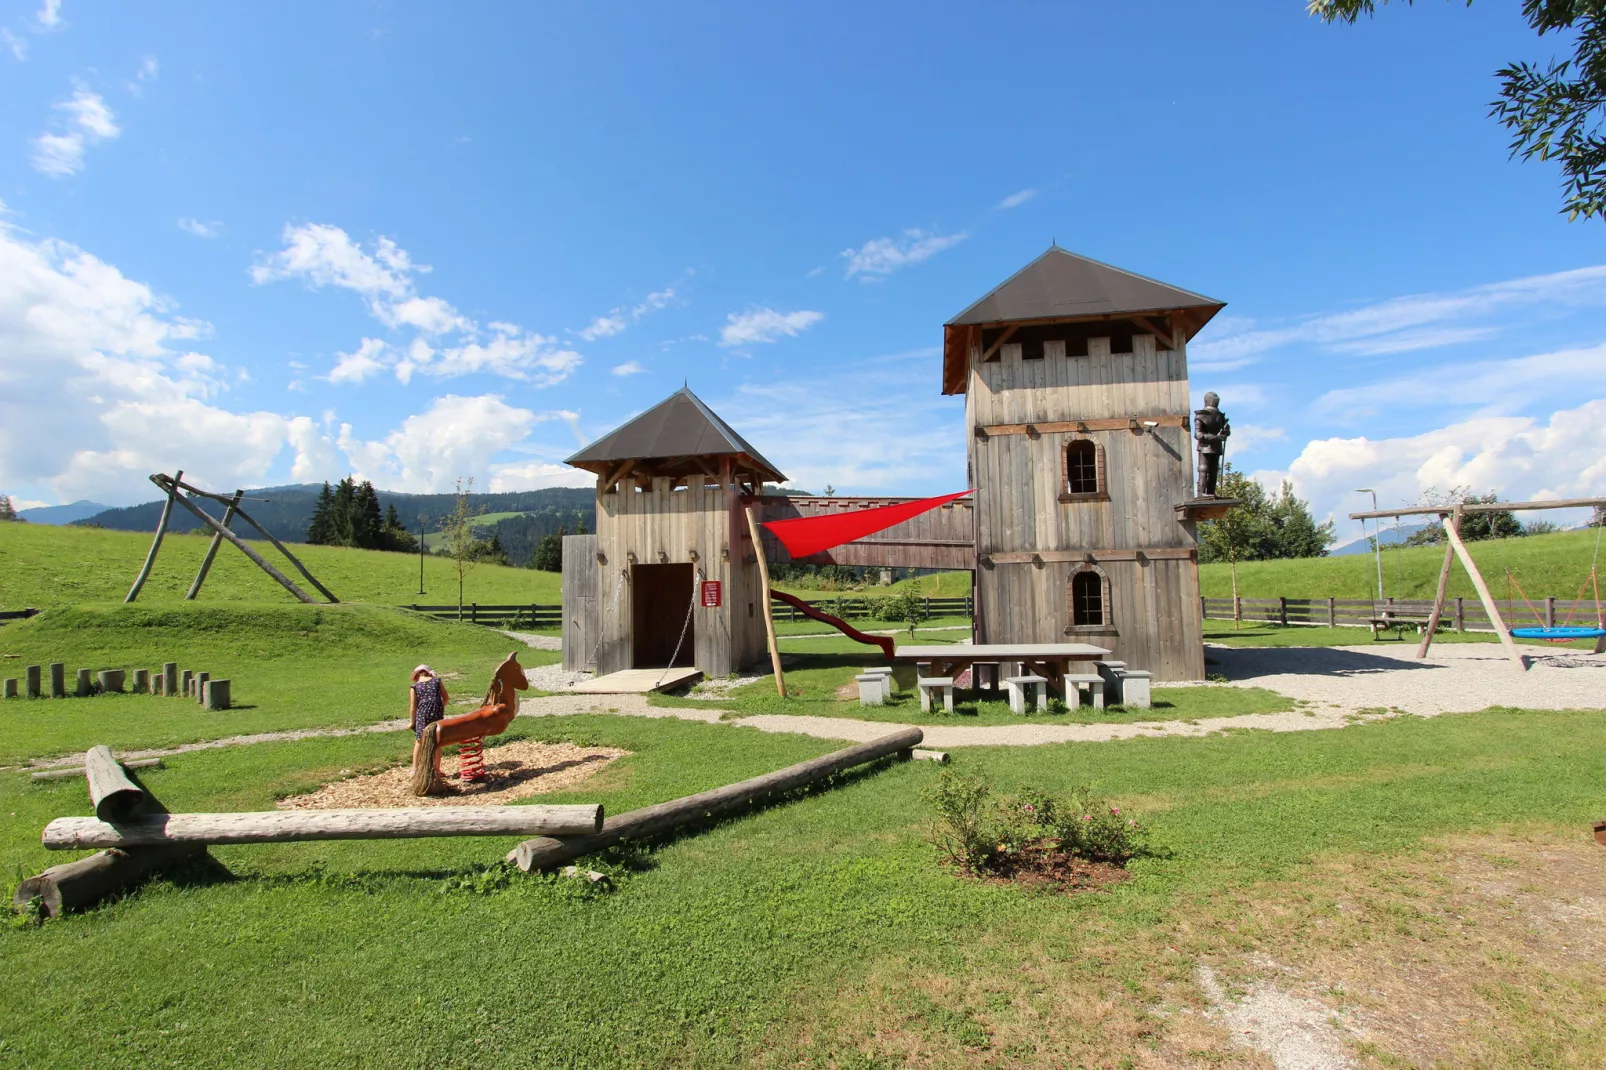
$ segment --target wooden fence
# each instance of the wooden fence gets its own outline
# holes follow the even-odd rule
[[[1280,597],[1258,599],[1238,598],[1238,619],[1255,622],[1273,622],[1281,625],[1350,626],[1368,627],[1385,617],[1402,623],[1425,622],[1432,612],[1432,599],[1382,599],[1292,598]],[[1597,621],[1594,601],[1551,598],[1534,601],[1532,609],[1520,600],[1495,600],[1495,604],[1508,627],[1535,626],[1555,627],[1569,622],[1593,626]],[[1477,598],[1447,598],[1440,628],[1457,631],[1495,631],[1492,624]],[[1235,619],[1233,598],[1201,598],[1203,616],[1208,619]]]
[[[561,625],[562,609],[560,605],[525,604],[519,605],[487,605],[476,603],[468,603],[464,605],[435,606],[414,604],[401,607],[440,618],[511,629],[522,626],[538,628],[555,628]]]
[[[817,600],[808,603],[815,608],[844,620],[879,619],[878,609],[887,599],[866,597],[843,597]],[[923,598],[927,617],[960,616],[973,616],[973,605],[971,596]],[[778,600],[772,600],[772,610],[777,621],[795,621],[810,619],[797,609]]]
[[[0,626],[10,621],[30,618],[38,614],[40,610],[32,607],[13,611],[0,611]]]

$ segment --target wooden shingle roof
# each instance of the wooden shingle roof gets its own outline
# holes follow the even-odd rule
[[[729,456],[746,459],[738,466],[769,482],[785,482],[784,476],[688,388],[682,388],[670,397],[569,457],[566,464],[603,474],[623,461],[656,462],[638,466],[637,471],[653,470],[661,474],[679,474],[679,469],[696,470],[695,459]]]

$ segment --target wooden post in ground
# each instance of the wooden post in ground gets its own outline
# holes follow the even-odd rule
[[[1416,657],[1419,661],[1425,658],[1441,618],[1447,594],[1448,581],[1454,556],[1454,551],[1448,540],[1437,584],[1435,601],[1430,618],[1416,652]],[[1458,529],[1460,523],[1461,515],[1458,507],[1452,521]]]
[[[222,536],[214,532],[213,536],[196,577],[185,596],[185,600],[195,600],[210,570],[222,541]],[[225,529],[230,526],[239,502],[243,494],[243,489],[237,489],[226,509],[221,524]]]
[[[176,486],[165,485],[160,477],[152,477],[152,481],[165,490],[171,490],[171,499],[187,509],[206,525],[238,548],[257,565],[283,586],[300,601],[307,604],[316,604],[315,600],[231,531],[224,528],[214,519],[178,493]]]
[[[1475,589],[1508,657],[1522,671],[1527,671],[1527,665],[1507,629],[1497,606],[1471,556],[1466,549],[1455,526],[1447,517],[1443,522],[1447,536],[1455,553],[1468,573]]]
[[[25,666],[25,696],[30,699],[36,699],[41,697],[41,667],[37,665]]]
[[[177,694],[179,679],[179,670],[176,662],[165,662],[162,669],[163,687],[162,694],[170,697]]]
[[[774,675],[779,696],[785,698],[786,694],[780,654],[776,634],[770,597],[771,586],[766,557],[759,528],[752,508],[750,504],[743,507],[753,543],[761,578],[761,599]]]
[[[51,663],[49,667],[50,673],[50,697],[54,699],[67,697],[65,682],[65,663]]]
[[[131,603],[135,601],[150,573],[156,559],[171,517],[172,506],[177,495],[176,488],[168,490],[168,495],[161,514],[158,526],[146,559],[131,588],[125,598],[125,603]],[[183,471],[176,472],[175,481],[182,479]]]

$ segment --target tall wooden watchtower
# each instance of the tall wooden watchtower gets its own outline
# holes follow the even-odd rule
[[[966,393],[970,480],[976,491],[976,642],[1086,642],[1113,648],[1114,656],[1165,681],[1204,678],[1195,524],[1208,507],[1193,503],[1193,460],[1186,344],[1225,304],[1070,252],[1053,247],[945,325],[943,393]]]
[[[721,677],[764,659],[766,647],[760,574],[743,510],[767,482],[784,482],[785,477],[691,391],[684,389],[568,458],[568,464],[596,473],[596,535],[566,538],[563,587],[565,667],[581,669],[594,662],[598,677],[631,669],[698,668],[708,677]]]

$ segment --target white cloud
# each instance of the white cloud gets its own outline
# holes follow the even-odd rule
[[[995,210],[1006,210],[1014,208],[1026,203],[1036,197],[1039,191],[1028,187],[1004,198],[994,206]]]
[[[1232,433],[1229,440],[1229,448],[1235,458],[1263,449],[1267,444],[1288,441],[1288,436],[1285,430],[1279,427],[1269,427],[1252,424],[1237,424],[1232,427]]]
[[[624,377],[646,373],[647,369],[638,362],[633,360],[615,366],[610,369],[610,373],[615,376]]]
[[[379,237],[369,252],[339,227],[326,224],[287,225],[283,232],[284,249],[259,258],[249,274],[259,284],[297,278],[314,288],[333,287],[354,291],[365,299],[371,316],[388,327],[412,329],[418,335],[403,347],[368,339],[356,354],[337,354],[337,364],[329,379],[334,382],[362,382],[382,366],[390,368],[401,383],[409,383],[415,375],[443,378],[482,373],[517,379],[541,388],[564,381],[584,362],[579,353],[559,347],[553,338],[530,332],[513,323],[494,321],[483,327],[441,298],[417,294],[415,276],[429,272],[429,267],[417,264],[391,238]]]
[[[741,314],[729,313],[727,324],[722,328],[719,345],[727,347],[763,343],[771,343],[782,337],[794,337],[824,319],[823,313],[806,310],[784,313],[768,308],[760,308]]]
[[[529,462],[492,465],[488,491],[495,493],[540,489],[550,487],[589,487],[594,485],[597,477],[591,473],[565,464],[550,462],[533,461]]]
[[[115,117],[100,95],[80,86],[69,99],[54,106],[61,114],[57,129],[43,133],[34,139],[33,168],[55,179],[68,177],[82,170],[85,152],[89,146],[118,137],[120,133]]]
[[[632,310],[632,318],[636,320],[654,311],[658,311],[666,307],[676,295],[676,289],[671,286],[662,291],[650,293],[643,302],[635,306]]]
[[[62,22],[60,11],[62,4],[62,0],[44,0],[42,5],[36,16],[36,21],[41,28],[48,29],[54,29],[60,26]]]
[[[539,419],[532,411],[507,405],[499,395],[473,396],[446,395],[435,400],[425,412],[408,417],[401,426],[378,441],[358,440],[349,424],[342,424],[336,441],[353,463],[358,479],[369,479],[389,489],[422,492],[442,492],[452,488],[457,478],[486,472],[496,454],[526,438]]]
[[[222,225],[219,221],[203,221],[186,217],[177,220],[177,226],[182,230],[195,236],[208,239],[215,238],[221,233]]]
[[[1375,488],[1381,507],[1413,503],[1425,489],[1469,486],[1479,492],[1492,490],[1508,501],[1606,495],[1606,398],[1598,398],[1571,409],[1557,410],[1547,420],[1526,416],[1479,416],[1417,435],[1385,439],[1331,438],[1309,442],[1288,469],[1300,495],[1309,498],[1317,515],[1339,518],[1341,529],[1359,531],[1358,525],[1343,519],[1347,513],[1370,508],[1370,497],[1354,494],[1354,487]]]
[[[1330,391],[1318,398],[1312,408],[1320,415],[1343,422],[1361,420],[1382,411],[1441,406],[1470,407],[1487,414],[1514,412],[1547,397],[1565,397],[1571,399],[1606,388],[1606,345],[1497,360],[1463,362],[1353,387]]]
[[[28,44],[26,40],[14,34],[8,29],[0,28],[0,42],[4,43],[17,61],[26,61],[28,57]]]
[[[1369,356],[1420,350],[1482,339],[1497,333],[1500,327],[1467,322],[1534,306],[1589,308],[1606,306],[1606,265],[1509,280],[1447,293],[1420,294],[1389,299],[1340,313],[1313,316],[1285,326],[1255,329],[1251,320],[1220,320],[1207,328],[1209,339],[1190,346],[1190,359],[1205,365],[1232,362],[1237,367],[1268,351],[1296,344],[1313,344],[1329,351]]]
[[[592,323],[579,332],[581,338],[588,342],[622,333],[628,326],[625,320],[615,315],[597,317]]]
[[[845,274],[848,278],[859,276],[868,281],[883,278],[902,268],[922,262],[932,256],[965,240],[968,234],[939,235],[918,229],[911,229],[896,237],[873,239],[857,249],[846,249],[839,255],[846,261]]]

